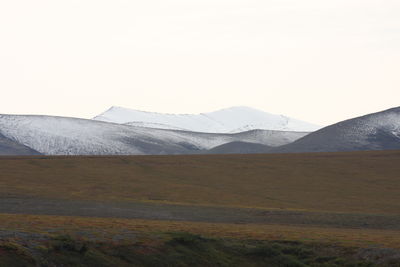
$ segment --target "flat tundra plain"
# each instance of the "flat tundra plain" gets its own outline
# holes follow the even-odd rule
[[[0,157],[0,206],[1,228],[25,230],[34,229],[67,228],[73,225],[79,228],[99,226],[103,231],[114,231],[118,225],[125,229],[141,229],[167,231],[184,231],[223,236],[262,238],[335,240],[339,242],[374,243],[400,249],[400,151],[376,151],[368,152],[248,155],[193,155],[163,156],[64,156]]]

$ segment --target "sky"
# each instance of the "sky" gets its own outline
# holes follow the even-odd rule
[[[15,114],[41,114],[91,118],[112,106],[121,106],[140,110],[171,113],[194,113],[207,112],[232,106],[248,106],[272,113],[282,114],[321,125],[327,125],[341,120],[382,110],[400,105],[400,0],[154,0],[139,1],[131,0],[0,0],[0,113]]]

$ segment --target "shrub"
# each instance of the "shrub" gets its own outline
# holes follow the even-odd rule
[[[67,235],[62,235],[64,236],[59,236],[54,238],[52,245],[52,248],[57,251],[65,251],[76,252],[82,254],[86,253],[87,249],[88,250],[87,246],[84,242],[75,240],[69,236]]]

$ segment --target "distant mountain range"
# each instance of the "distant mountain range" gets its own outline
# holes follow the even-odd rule
[[[168,129],[212,133],[235,133],[257,129],[266,130],[288,131],[309,132],[314,131],[322,127],[309,123],[285,116],[272,114],[248,107],[234,107],[207,113],[195,114],[166,114],[140,111],[136,110],[119,107],[113,107],[105,112],[95,117],[94,120],[144,127]]]
[[[31,149],[31,154],[39,153],[49,155],[115,155],[144,154],[182,154],[199,153],[228,142],[240,141],[264,144],[270,146],[278,146],[286,144],[305,136],[308,132],[293,132],[262,130],[255,130],[232,134],[207,133],[148,128],[82,119],[51,116],[19,115],[0,115],[0,132],[6,145],[3,154],[30,154],[28,148]]]
[[[197,153],[214,154],[237,153],[282,153],[305,152],[321,152],[400,149],[400,107],[340,122],[312,132],[299,130],[319,127],[282,116],[270,114],[244,107],[238,107],[197,115],[170,115],[151,113],[146,117],[143,112],[114,107],[92,120],[51,116],[27,115],[0,115],[0,155],[129,155],[152,154],[190,154]],[[181,129],[192,129],[191,131]]]

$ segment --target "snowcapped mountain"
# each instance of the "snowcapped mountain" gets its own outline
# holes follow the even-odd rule
[[[105,112],[95,117],[94,120],[145,127],[167,129],[181,130],[198,132],[215,133],[235,133],[257,129],[269,130],[309,132],[314,131],[320,128],[319,126],[291,118],[281,115],[270,114],[259,110],[247,107],[235,107],[219,110],[214,112],[197,114],[166,114],[140,111],[136,110],[119,107],[113,107]]]
[[[280,147],[271,149],[271,152],[326,152],[345,151],[368,150],[381,150],[400,149],[400,107],[399,107],[347,120],[328,126],[310,134],[290,144]]]
[[[203,153],[275,153],[298,152],[326,152],[343,151],[400,149],[400,107],[387,110],[340,122],[311,133],[305,132],[265,130],[253,130],[236,133],[211,133],[141,127],[147,123],[137,126],[84,119],[48,116],[22,115],[0,115],[0,155],[33,155],[37,154],[56,155],[123,155],[146,154],[180,154]],[[239,125],[225,123],[226,128]],[[218,115],[212,117],[217,119]]]
[[[250,131],[233,134],[218,134],[147,128],[99,121],[65,117],[30,115],[0,115],[0,136],[10,144],[32,149],[32,154],[39,152],[48,155],[100,155],[153,154],[172,154],[193,153],[231,142],[238,141],[264,144],[270,146],[277,146],[289,143],[302,137],[308,133],[302,132],[267,131],[259,130]],[[11,152],[7,154],[16,154]]]

